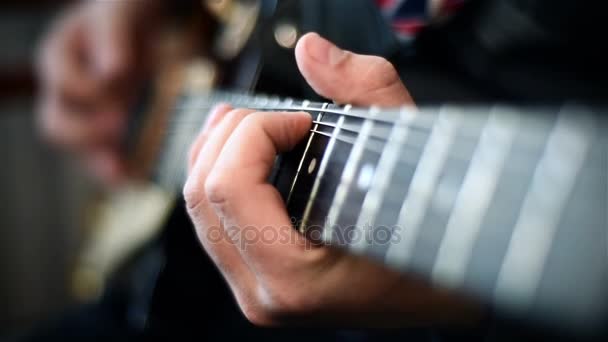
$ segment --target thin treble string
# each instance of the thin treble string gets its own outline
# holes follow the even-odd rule
[[[318,122],[319,125],[324,125],[327,127],[332,128],[332,132],[324,132],[313,129],[309,130],[313,134],[317,134],[331,139],[335,139],[350,146],[355,145],[355,139],[350,137],[335,133],[335,125],[327,124],[322,122]],[[469,153],[465,151],[466,149],[461,147],[457,150],[453,148],[450,152],[450,159],[455,161],[468,162],[473,158],[473,150]],[[390,142],[386,139],[377,138],[383,144],[381,148],[376,144],[368,144],[363,147],[366,151],[378,154],[384,153],[386,148],[391,146]],[[422,150],[426,143],[421,144],[419,143],[415,144],[407,140],[399,145],[393,145],[392,147],[402,149],[414,146],[416,148]],[[410,158],[404,158],[402,155],[399,159],[401,164],[416,167],[419,161],[419,158],[410,156]],[[519,165],[507,164],[505,168],[504,172],[515,173],[519,173],[526,168]],[[183,145],[180,150],[184,151],[190,146]],[[178,174],[170,176],[177,178]]]
[[[407,140],[400,144],[391,146],[390,141],[385,141],[383,147],[378,147],[373,144],[364,146],[365,151],[380,154],[386,152],[386,148],[393,148],[404,149],[412,146],[421,151],[426,144],[413,144]],[[476,150],[472,147],[470,152],[465,148],[461,147],[457,149],[453,148],[450,150],[449,159],[454,161],[465,162],[471,161]],[[323,132],[315,130],[311,130],[311,133],[321,135],[331,139],[334,138],[337,140],[350,146],[355,145],[355,139],[338,135],[334,135],[333,133]],[[408,154],[409,158],[405,157],[402,154],[399,158],[399,163],[415,167],[418,165],[419,159],[413,157]],[[525,171],[526,167],[519,164],[507,164],[504,168],[504,172],[512,172],[518,174]],[[533,154],[529,154],[526,156],[530,158],[532,163],[536,163],[537,159]]]
[[[311,105],[319,108],[306,107],[299,105],[286,105],[277,98],[273,100],[264,97],[225,93],[225,96],[219,96],[219,99],[211,101],[200,100],[203,102],[212,102],[218,104],[223,102],[230,103],[236,102],[235,104],[253,109],[273,110],[282,111],[309,111],[320,112],[326,114],[334,114],[349,117],[367,120],[389,124],[394,124],[395,120],[379,117],[372,117],[366,112],[350,112],[343,109],[321,108],[325,103],[315,102],[310,102]],[[191,105],[176,106],[176,109],[182,110],[199,109]],[[191,102],[191,98],[200,99],[198,95],[184,95],[185,101]],[[217,97],[222,92],[214,92],[206,98]],[[210,107],[206,104],[202,105],[206,107]],[[424,127],[430,129],[431,127]]]
[[[183,105],[179,108],[186,112],[185,109],[192,110],[198,108],[207,112],[216,104],[224,102],[232,103],[236,106],[251,107],[252,109],[269,110],[285,110],[289,111],[300,110],[310,112],[335,114],[347,117],[353,117],[373,121],[389,123],[393,125],[399,124],[404,126],[408,129],[414,130],[428,135],[434,126],[440,124],[435,119],[428,123],[418,121],[398,122],[395,120],[385,121],[344,110],[340,110],[319,108],[311,108],[310,105],[306,106],[293,106],[288,104],[291,100],[284,100],[283,102],[277,97],[273,99],[256,96],[251,96],[234,93],[227,93],[215,92],[213,95],[205,98],[191,96],[185,97],[184,102],[189,103],[198,101],[201,105]],[[458,130],[457,134],[462,137],[477,140],[482,132],[474,129],[469,126],[466,130],[462,128]],[[533,151],[541,147],[538,143],[532,143],[527,139],[519,140],[519,145]],[[371,131],[370,137],[385,144],[387,143],[386,138],[375,131]],[[319,126],[328,127],[335,130],[335,125],[330,123],[314,120],[313,123]],[[343,126],[341,130],[355,134],[359,133],[354,127]],[[171,120],[174,126],[184,123],[179,116],[177,119]],[[527,132],[533,134],[548,131],[541,128],[535,132],[531,129]],[[381,149],[369,147],[367,149],[377,153],[383,153]],[[314,133],[331,137],[328,133],[310,130]],[[195,120],[196,124],[201,125],[206,116],[201,116],[201,120]],[[353,144],[350,140],[342,138],[338,140]],[[406,146],[411,143],[407,141]]]
[[[372,131],[369,136],[384,145],[381,148],[374,144],[364,146],[365,151],[381,154],[386,151],[384,150],[389,142],[386,137],[382,136],[377,133]],[[310,133],[316,134],[330,138],[334,137],[334,134],[336,128],[334,124],[326,123],[321,121],[313,120],[313,124],[333,129],[330,133],[312,129],[311,128]],[[451,153],[451,158],[455,160],[466,161],[470,160],[471,157],[464,157],[463,155],[465,154],[462,150],[458,151],[453,150]],[[355,139],[338,134],[335,138],[339,141],[352,146],[355,142]],[[398,147],[400,148],[415,147],[415,148],[422,149],[425,145],[415,144],[408,140]],[[482,131],[479,131],[476,137],[472,137],[471,135],[463,137],[460,141],[464,139],[468,139],[472,142],[477,140]],[[356,134],[358,134],[358,131],[343,126],[340,130]],[[202,120],[196,120],[197,125],[202,126]],[[409,162],[406,161],[406,164],[411,164],[415,165],[415,161]],[[176,120],[175,123],[183,123],[183,121]],[[408,129],[415,129],[415,127],[408,127]]]
[[[310,103],[308,107],[300,105],[295,106],[285,103],[294,102],[294,100],[285,100],[281,101],[278,97],[272,98],[257,96],[244,95],[236,93],[219,92],[215,92],[209,97],[205,98],[190,95],[185,98],[190,102],[194,102],[190,99],[199,99],[200,104],[208,104],[200,109],[212,108],[214,104],[225,102],[232,103],[236,106],[248,107],[254,109],[265,110],[288,111],[300,111],[339,115],[348,117],[394,125],[396,124],[399,116],[396,108],[388,109],[382,113],[394,115],[394,118],[390,119],[381,116],[371,117],[368,112],[353,110],[347,111],[343,109],[319,108],[311,108],[310,106],[321,107],[322,103]],[[409,129],[414,129],[424,132],[430,132],[436,124],[435,120],[430,120],[426,121],[414,121],[401,124],[406,126]],[[465,126],[458,130],[459,135],[477,138],[479,131]],[[532,122],[532,126],[527,129],[528,134],[544,133],[549,131],[552,127],[533,127],[538,125]],[[537,144],[531,144],[526,139],[518,142],[523,146],[527,148],[536,148]],[[416,111],[406,107],[402,107],[402,110]],[[191,106],[186,105],[182,107],[186,109]],[[488,108],[487,112],[491,112],[492,108]],[[346,127],[344,131],[350,131]]]
[[[387,137],[378,133],[374,131],[371,131],[369,137],[370,137],[385,143],[388,142],[388,141]],[[336,129],[336,125],[331,123],[322,122],[322,121],[313,120],[312,122],[313,124],[317,124],[321,126],[331,128],[335,130]],[[357,129],[343,125],[342,125],[339,131],[343,131],[355,134],[359,134],[359,131]],[[417,127],[407,127],[414,130],[420,131],[426,134],[430,134],[430,131],[420,130],[417,129]]]

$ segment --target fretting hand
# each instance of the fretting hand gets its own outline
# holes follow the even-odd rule
[[[311,116],[306,113],[258,112],[223,105],[216,108],[191,149],[189,177],[184,192],[188,210],[199,239],[226,279],[241,309],[251,322],[263,325],[314,322],[322,324],[396,326],[418,322],[468,321],[477,316],[477,308],[361,258],[350,256],[329,247],[310,247],[305,238],[293,229],[280,194],[266,181],[276,154],[291,149],[306,136],[311,126]],[[390,63],[379,57],[358,55],[342,50],[315,34],[307,34],[299,42],[295,51],[299,68],[310,85],[321,95],[339,102],[364,106],[375,105],[391,106],[413,104],[408,92]],[[282,236],[281,241],[270,241],[261,237],[270,230],[273,236]]]

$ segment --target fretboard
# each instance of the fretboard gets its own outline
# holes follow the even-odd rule
[[[314,118],[311,134],[295,150],[280,157],[273,181],[284,198],[295,227],[315,240],[373,258],[395,269],[424,277],[437,286],[459,290],[490,303],[507,313],[579,329],[600,328],[608,316],[608,149],[605,133],[607,125],[602,108],[574,104],[550,107],[476,106],[445,106],[427,108],[363,109],[324,103],[224,93],[185,96],[169,125],[165,149],[159,163],[158,180],[169,187],[179,187],[184,181],[187,149],[199,131],[209,109],[219,102],[261,110],[306,111]]]

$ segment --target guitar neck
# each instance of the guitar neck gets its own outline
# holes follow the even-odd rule
[[[164,151],[159,161],[158,178],[161,183],[174,188],[180,186],[185,178],[186,155],[210,108],[220,102],[261,110],[307,111],[314,119],[310,136],[291,152],[280,157],[273,181],[281,193],[296,227],[313,239],[373,258],[397,270],[420,275],[438,286],[460,290],[493,304],[506,312],[581,329],[600,326],[605,322],[608,303],[608,181],[608,149],[604,131],[607,122],[599,115],[603,109],[576,105],[556,107],[512,107],[499,105],[483,107],[442,106],[433,108],[361,109],[331,104],[217,92],[184,97],[170,123]]]

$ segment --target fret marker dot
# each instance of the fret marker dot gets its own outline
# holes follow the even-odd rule
[[[308,167],[308,174],[312,174],[315,170],[317,162],[316,158],[313,158],[310,163]]]
[[[373,178],[375,170],[373,165],[371,164],[365,164],[360,171],[358,179],[357,184],[360,190],[367,190],[371,185]]]
[[[277,44],[284,48],[289,49],[294,48],[297,42],[299,36],[299,32],[295,25],[291,23],[281,23],[275,27],[274,34],[275,40]]]

